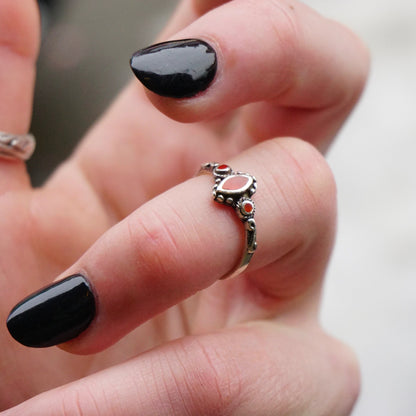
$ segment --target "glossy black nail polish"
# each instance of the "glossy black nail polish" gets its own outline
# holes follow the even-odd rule
[[[7,326],[10,333],[17,341],[26,346],[39,348],[53,346],[70,340],[76,337],[88,327],[95,315],[95,299],[89,283],[84,276],[77,274],[68,277],[34,293],[17,304],[10,313],[7,320]]]
[[[143,84],[147,88],[157,94],[168,97],[181,98],[191,97],[205,90],[210,84],[215,77],[217,66],[217,60],[215,51],[209,44],[203,41],[195,39],[185,39],[160,43],[138,51],[131,58],[130,65],[135,75]]]

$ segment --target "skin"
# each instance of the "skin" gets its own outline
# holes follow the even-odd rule
[[[8,239],[0,238],[0,312],[3,323],[14,304],[32,291],[75,272],[83,272],[90,280],[97,296],[98,314],[87,332],[57,349],[27,349],[12,340],[5,327],[0,331],[0,416],[39,415],[348,415],[359,392],[359,369],[351,350],[323,332],[319,325],[319,303],[324,274],[333,243],[336,218],[336,194],[333,176],[322,155],[361,95],[368,69],[368,55],[360,40],[345,27],[321,17],[302,3],[288,0],[183,0],[159,40],[201,38],[212,44],[218,53],[219,69],[213,84],[202,94],[186,100],[166,99],[144,91],[136,80],[127,86],[72,154],[41,189],[32,189],[23,162],[0,159],[0,231]],[[39,20],[34,0],[1,0],[0,5],[0,117],[1,130],[25,133],[29,127],[35,63],[39,40]],[[233,280],[218,281],[234,267],[241,253],[242,227],[234,212],[211,202],[212,177],[192,177],[201,163],[212,159],[257,176],[256,213],[259,247],[246,273]]]

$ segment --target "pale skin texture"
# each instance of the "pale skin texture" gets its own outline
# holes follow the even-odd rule
[[[319,325],[319,305],[324,274],[333,243],[336,218],[335,182],[322,155],[361,95],[368,69],[368,54],[358,38],[341,25],[321,17],[303,4],[288,0],[183,0],[160,39],[201,38],[211,43],[218,53],[219,71],[211,87],[201,95],[182,101],[147,94],[135,79],[83,139],[73,155],[53,174],[42,189],[32,190],[23,162],[0,160],[0,233],[0,277],[0,311],[2,323],[16,302],[41,287],[75,272],[82,272],[90,279],[98,298],[98,313],[89,330],[60,348],[30,349],[15,343],[4,326],[0,331],[0,416],[35,415],[312,415],[348,416],[359,392],[359,371],[353,352],[323,332]],[[0,0],[0,130],[26,133],[30,120],[34,72],[39,36],[39,24],[35,0]],[[217,281],[237,264],[242,244],[242,227],[233,211],[215,204],[211,199],[212,177],[191,178],[202,162],[214,160],[228,163],[235,168],[256,175],[259,189],[255,197],[259,247],[246,273],[232,281]]]

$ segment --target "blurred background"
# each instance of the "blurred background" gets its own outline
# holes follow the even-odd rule
[[[130,55],[138,49],[150,45],[168,19],[176,4],[176,0],[167,1],[159,0],[116,0],[41,0],[40,4],[42,13],[43,40],[39,60],[32,127],[32,131],[37,138],[37,150],[28,165],[35,185],[40,184],[61,159],[67,156],[85,132],[106,108],[117,93],[131,78],[132,73],[129,66]]]
[[[355,0],[311,0],[305,2],[327,16],[342,22],[361,35],[371,50],[373,65],[368,87],[357,109],[347,123],[329,154],[329,160],[338,183],[339,203],[339,229],[336,247],[328,273],[322,316],[324,326],[355,349],[361,362],[363,383],[361,396],[353,416],[414,416],[416,412],[416,165],[416,2],[409,0],[382,0],[366,2]],[[151,43],[165,23],[176,4],[176,0],[112,0],[45,0],[41,2],[44,34],[39,63],[32,130],[38,140],[38,148],[29,165],[34,184],[40,184],[61,159],[69,154],[79,139],[131,76],[128,62],[132,52]]]

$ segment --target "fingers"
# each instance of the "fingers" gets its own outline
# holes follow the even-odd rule
[[[276,1],[258,1],[243,0],[229,2],[207,13],[186,28],[173,35],[170,39],[201,39],[211,45],[217,53],[217,72],[212,82],[200,87],[195,84],[194,97],[185,99],[175,99],[164,97],[164,88],[167,96],[172,93],[168,89],[173,85],[178,90],[183,83],[184,97],[189,97],[189,84],[193,81],[179,81],[182,71],[194,74],[194,84],[196,70],[207,63],[192,52],[187,59],[178,48],[170,49],[166,44],[164,51],[159,53],[165,64],[163,71],[168,67],[175,82],[158,88],[163,81],[171,79],[164,73],[155,77],[149,74],[161,74],[156,52],[133,60],[132,64],[138,74],[142,69],[145,75],[139,78],[148,86],[149,77],[156,78],[149,88],[160,94],[148,93],[151,99],[158,109],[174,119],[186,122],[209,119],[249,103],[267,102],[268,106],[247,115],[247,126],[252,134],[262,139],[283,135],[291,135],[304,138],[318,144],[336,131],[360,95],[367,75],[368,59],[366,50],[358,39],[346,28],[320,16],[304,4],[286,0]],[[181,66],[176,64],[175,57],[181,55]],[[257,116],[265,113],[257,123]],[[180,94],[176,91],[174,96],[181,98]]]
[[[220,414],[245,415],[272,415],[345,416],[350,414],[359,390],[359,377],[355,359],[346,348],[318,331],[311,330],[303,332],[269,324],[257,323],[213,334],[185,338],[148,352],[126,363],[60,388],[40,395],[0,415],[5,416],[28,414],[35,416],[47,414],[53,416],[73,414],[111,416],[124,415],[203,415]]]
[[[205,159],[225,159],[258,142],[272,137],[291,136],[300,137],[311,142],[322,150],[326,147],[342,124],[362,89],[367,69],[367,55],[360,41],[345,28],[318,15],[302,4],[273,1],[183,1],[163,40],[193,37],[207,41],[217,52],[217,72],[208,88],[193,98],[177,99],[161,97],[151,93],[151,100],[164,114],[160,113],[146,98],[144,91],[136,80],[128,87],[81,144],[66,169],[59,170],[50,183],[56,189],[65,190],[73,177],[81,170],[91,187],[105,203],[115,221],[125,217],[145,201],[188,178],[192,175],[196,164]],[[220,125],[210,123],[186,124],[176,123],[165,115],[184,121],[210,121],[225,112]],[[230,110],[251,102],[236,113]],[[177,165],[176,160],[184,161]]]
[[[75,264],[64,275],[81,274],[87,277],[87,281],[78,278],[65,281],[50,291],[58,297],[49,300],[49,292],[37,295],[24,302],[12,314],[11,333],[25,345],[44,346],[64,342],[89,327],[82,335],[64,347],[76,353],[91,353],[105,348],[148,319],[209,286],[233,269],[241,256],[243,248],[243,226],[233,209],[219,205],[212,200],[213,177],[203,176],[185,182],[147,203],[109,231]],[[263,143],[229,162],[236,170],[245,171],[255,175],[258,181],[258,191],[254,196],[259,247],[254,256],[246,280],[242,277],[222,283],[235,286],[235,292],[246,293],[234,306],[240,320],[253,319],[253,309],[270,316],[270,309],[264,310],[261,299],[266,298],[272,303],[282,305],[305,293],[320,281],[329,255],[334,229],[335,207],[334,187],[331,174],[323,158],[312,146],[295,139],[282,139]],[[240,305],[248,302],[253,305],[243,313]],[[71,322],[57,317],[60,313],[74,318]],[[68,299],[69,314],[62,306],[63,299]],[[25,341],[28,334],[42,339]],[[223,311],[225,318],[234,312],[229,309]],[[32,305],[41,315],[32,316]],[[91,303],[94,293],[96,298],[96,310]],[[267,273],[261,274],[261,268],[268,268]],[[50,315],[58,325],[50,323]],[[27,327],[22,312],[28,318]],[[72,291],[76,285],[78,292]]]
[[[0,131],[18,134],[26,133],[29,129],[32,107],[32,98],[34,85],[35,65],[39,40],[39,21],[36,1],[31,0],[1,0],[0,5],[0,59],[1,63],[0,70]],[[5,159],[0,157],[0,193],[12,189],[17,189],[28,186],[29,182],[23,162]]]

